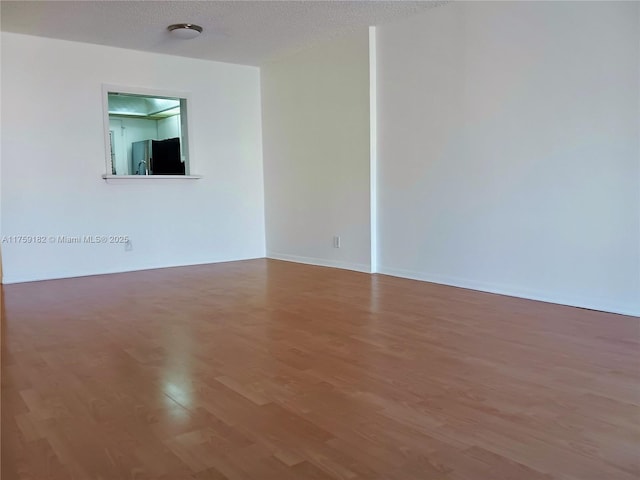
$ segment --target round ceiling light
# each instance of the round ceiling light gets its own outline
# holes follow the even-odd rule
[[[167,27],[172,36],[182,39],[192,39],[198,36],[203,30],[201,26],[189,23],[182,23],[178,24],[174,24]]]

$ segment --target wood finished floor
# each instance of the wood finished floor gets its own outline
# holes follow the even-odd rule
[[[394,278],[267,260],[248,261],[5,286],[2,331],[2,480],[92,479],[233,480],[304,479],[457,480],[637,480],[640,476],[640,418],[639,363],[640,319],[565,307]]]

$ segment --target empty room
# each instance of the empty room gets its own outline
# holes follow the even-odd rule
[[[0,1],[0,61],[1,479],[14,480],[634,480],[640,479],[640,1]]]

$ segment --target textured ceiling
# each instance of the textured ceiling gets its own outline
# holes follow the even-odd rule
[[[11,32],[197,58],[252,65],[258,65],[284,54],[301,49],[359,28],[391,22],[402,17],[418,13],[443,3],[442,1],[303,1],[239,1],[4,1],[0,2],[2,30]],[[191,40],[171,39],[166,29],[169,24],[186,22],[200,24],[205,30],[198,38]]]

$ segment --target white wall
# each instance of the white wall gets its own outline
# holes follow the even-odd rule
[[[261,69],[262,91],[267,239],[267,255],[271,257],[366,271],[370,269],[369,174],[369,106],[368,31],[364,29],[355,34],[309,49],[268,64]],[[341,236],[341,249],[333,248],[333,235]]]
[[[381,272],[573,305],[640,315],[639,87],[639,4],[635,2],[455,2],[402,22],[378,28],[378,163],[379,259]]]
[[[2,132],[2,205],[0,229],[2,235],[48,235],[118,234],[132,237],[133,251],[126,251],[123,245],[2,244],[4,282],[12,282],[169,266],[223,261],[264,256],[264,233],[259,68],[174,57],[2,32]],[[204,176],[198,180],[151,179],[123,184],[109,184],[99,177],[106,172],[102,103],[102,83],[190,93],[190,157],[192,172]]]
[[[173,116],[158,120],[157,123],[158,135],[158,139],[161,140],[178,137],[180,137],[180,115],[173,115]]]

